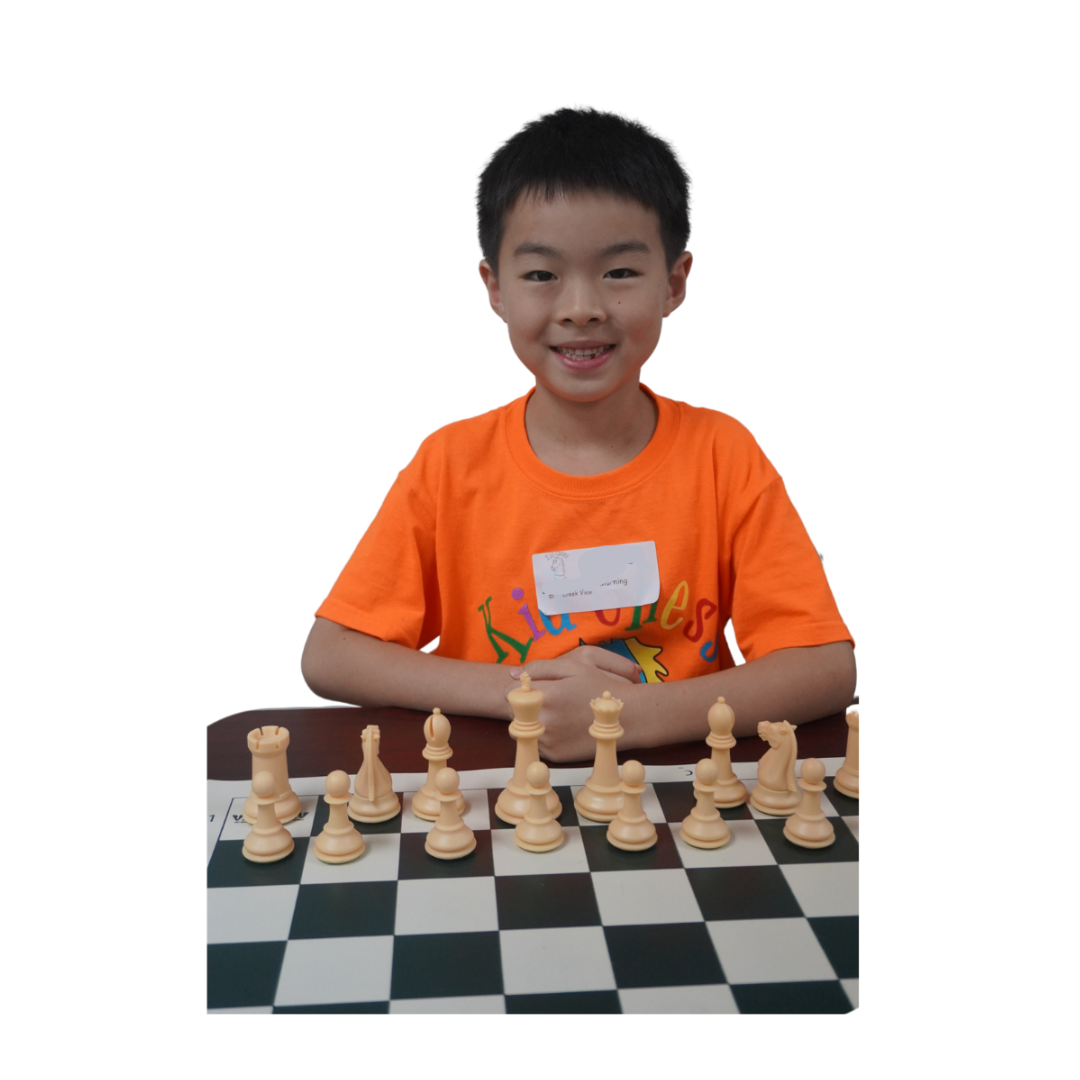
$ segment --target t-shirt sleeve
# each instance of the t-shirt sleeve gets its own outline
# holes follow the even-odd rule
[[[780,478],[765,461],[769,473],[757,475],[767,481],[750,501],[734,529],[730,568],[732,625],[742,654],[748,662],[781,648],[815,646],[845,640],[855,643],[839,613],[820,558]]]
[[[441,613],[437,575],[435,533],[437,466],[433,453],[426,443],[409,465],[398,476],[373,520],[316,615],[357,631],[414,649],[422,648],[440,634]]]

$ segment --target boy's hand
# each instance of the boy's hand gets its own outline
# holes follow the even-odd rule
[[[591,760],[595,753],[595,742],[587,731],[593,720],[588,702],[610,690],[614,696],[625,699],[639,679],[641,668],[635,663],[597,646],[580,646],[560,657],[511,668],[509,674],[517,681],[522,671],[529,671],[532,686],[546,695],[539,719],[547,729],[539,741],[540,755],[552,762]]]

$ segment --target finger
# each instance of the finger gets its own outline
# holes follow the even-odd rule
[[[523,666],[510,669],[509,673],[512,679],[520,679],[522,674],[527,672],[532,682],[544,679],[550,680],[568,677],[575,673],[572,665],[566,663],[560,658],[549,660],[539,661]]]
[[[602,655],[591,658],[590,662],[599,669],[622,677],[628,681],[636,680],[640,676],[642,669],[638,664],[614,653],[604,649],[598,650]]]

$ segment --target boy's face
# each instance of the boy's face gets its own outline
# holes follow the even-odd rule
[[[638,382],[638,373],[659,342],[662,320],[682,302],[692,256],[685,251],[668,274],[657,215],[632,199],[590,191],[549,200],[524,195],[508,214],[499,254],[498,280],[485,259],[479,266],[493,309],[507,322],[512,348],[540,385],[563,399],[584,402],[602,400],[629,382]]]

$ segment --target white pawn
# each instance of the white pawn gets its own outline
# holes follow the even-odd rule
[[[315,856],[323,862],[334,864],[349,862],[358,858],[365,852],[365,843],[362,836],[349,819],[346,806],[349,801],[349,778],[346,772],[339,770],[329,773],[326,780],[324,801],[329,805],[329,820],[314,841]]]
[[[542,762],[538,761],[531,764],[526,771],[527,787],[530,798],[530,803],[522,821],[515,826],[515,841],[522,849],[533,852],[545,852],[560,847],[564,838],[563,830],[554,813],[547,806],[547,796],[552,790],[549,780],[549,768]]]
[[[698,761],[694,786],[696,797],[696,806],[681,824],[680,835],[685,842],[698,848],[709,849],[719,848],[731,840],[730,831],[714,803],[715,786],[719,770],[714,760],[706,758]]]
[[[436,786],[441,806],[439,818],[427,835],[425,850],[434,857],[446,860],[461,858],[469,854],[475,849],[477,842],[471,829],[465,824],[456,808],[458,792],[458,775],[454,769],[445,766],[436,776]]]
[[[824,848],[835,842],[835,829],[820,807],[820,793],[827,787],[824,783],[825,765],[817,758],[809,758],[803,763],[799,783],[803,792],[800,804],[785,823],[784,834],[793,843],[806,848]]]
[[[284,858],[292,852],[295,846],[293,838],[279,821],[275,808],[275,798],[277,783],[274,775],[268,771],[261,771],[253,777],[252,792],[257,802],[257,816],[255,824],[243,843],[242,855],[250,861],[262,863],[274,862]]]
[[[623,850],[632,851],[646,850],[657,843],[657,830],[641,809],[641,797],[646,788],[644,783],[645,769],[638,761],[628,760],[622,766],[620,788],[623,795],[623,803],[617,815],[609,825],[606,836],[609,843]]]

